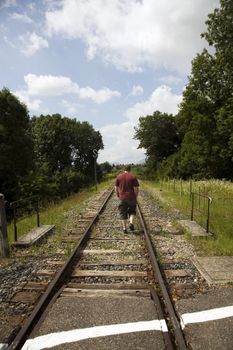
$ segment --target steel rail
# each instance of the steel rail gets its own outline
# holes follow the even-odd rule
[[[161,303],[157,294],[155,290],[151,285],[149,288],[150,289],[151,297],[153,300],[156,307],[157,313],[158,313],[158,317],[160,320],[164,319],[164,314]],[[165,332],[162,332],[164,340],[166,350],[174,350],[174,348],[169,331]]]
[[[176,344],[179,350],[187,350],[187,348],[179,320],[178,319],[173,305],[169,295],[162,276],[156,257],[156,254],[148,232],[145,221],[143,217],[142,211],[139,204],[138,205],[137,210],[141,225],[143,229],[146,241],[147,247],[149,253],[152,266],[154,271],[155,277],[159,284],[163,297],[165,305],[166,305],[170,320],[172,325],[172,329],[174,333]]]
[[[45,310],[56,293],[61,287],[64,279],[66,279],[73,267],[74,262],[77,262],[77,258],[80,258],[83,247],[85,246],[89,238],[91,231],[92,227],[97,221],[99,216],[105,207],[112,194],[115,189],[111,189],[111,190],[105,199],[104,202],[98,212],[85,231],[81,237],[79,241],[73,252],[67,261],[60,270],[55,277],[50,283],[48,287],[31,314],[7,350],[20,350],[25,342],[27,338],[39,320]]]

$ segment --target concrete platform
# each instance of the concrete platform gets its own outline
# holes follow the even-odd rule
[[[124,349],[131,350],[144,350],[153,349],[161,350],[165,349],[163,335],[160,327],[161,325],[153,302],[150,297],[115,296],[105,297],[90,297],[81,296],[77,297],[60,297],[53,306],[37,332],[33,335],[34,339],[30,346],[30,340],[26,343],[22,349],[39,349],[38,346],[41,338],[37,336],[48,335],[42,339],[42,348],[48,348],[49,334],[57,332],[50,343],[51,349],[62,350],[66,349],[93,350],[120,350]],[[149,326],[156,321],[160,323],[159,330]],[[139,329],[142,325],[146,327],[142,329]],[[56,340],[58,344],[53,346]],[[78,340],[77,336],[82,337]],[[76,335],[76,340],[73,339]]]
[[[195,221],[187,220],[179,220],[178,223],[183,227],[188,230],[189,233],[194,237],[210,237],[214,236],[210,233],[207,233],[205,229],[196,222]]]
[[[213,256],[209,257],[196,257],[191,260],[202,275],[206,280],[208,284],[223,284],[231,282],[233,282],[233,256]]]
[[[212,290],[205,294],[197,296],[192,299],[184,299],[177,302],[176,307],[179,316],[183,322],[184,331],[185,337],[190,349],[197,350],[209,349],[214,350],[233,350],[233,287],[227,288],[220,288]],[[202,312],[199,314],[196,312]]]
[[[27,247],[32,245],[37,242],[48,234],[52,233],[53,230],[55,226],[53,225],[42,225],[39,227],[33,228],[31,231],[24,235],[20,237],[19,238],[18,240],[12,243],[12,246],[17,247]]]

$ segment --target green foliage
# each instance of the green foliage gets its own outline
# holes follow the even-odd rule
[[[180,158],[180,153],[178,152],[170,156],[165,160],[158,165],[156,173],[156,178],[159,179],[167,178],[168,177],[175,178],[179,177],[178,166],[178,165]]]
[[[67,118],[63,118],[58,113],[53,115],[42,115],[39,117],[32,117],[32,131],[34,142],[35,153],[36,159],[38,166],[46,163],[52,171],[61,171],[71,166],[71,148],[72,142],[71,125],[72,121]]]
[[[106,161],[106,162],[100,164],[100,168],[103,175],[107,174],[107,173],[111,172],[111,171],[113,167],[110,163]]]
[[[37,169],[35,179],[35,188],[37,193],[48,199],[55,198],[62,198],[76,192],[84,186],[92,182],[94,178],[94,164],[98,151],[103,148],[102,138],[99,132],[95,130],[88,122],[81,122],[62,116],[58,114],[35,117],[32,120],[32,132],[34,141]]]
[[[202,36],[214,50],[209,51],[205,49],[192,60],[192,69],[188,83],[183,93],[183,100],[180,106],[178,114],[174,117],[171,126],[160,112],[155,112],[153,116],[148,116],[139,120],[139,125],[136,131],[136,137],[140,142],[139,147],[145,147],[147,154],[147,160],[148,171],[157,170],[157,177],[165,176],[200,179],[205,178],[222,178],[233,179],[233,51],[232,41],[233,33],[233,0],[220,0],[220,6],[208,15],[206,32]]]
[[[19,101],[10,91],[4,88],[0,93],[0,192],[7,194],[7,198],[10,200],[16,199],[20,194],[19,181],[23,181],[24,177],[33,166],[33,145],[30,133],[30,124],[28,112],[26,106]]]
[[[215,237],[206,238],[206,239],[188,236],[192,240],[192,244],[198,249],[198,254],[211,255],[233,255],[232,225],[233,209],[233,185],[231,182],[216,180],[209,180],[207,181],[192,181],[192,189],[196,194],[200,193],[211,197],[212,201],[210,205],[210,232],[214,233]],[[190,192],[190,182],[186,181],[181,181],[171,180],[168,182],[159,183],[146,181],[142,184],[157,200],[162,201],[163,206],[166,211],[179,210],[183,217],[190,219],[191,207]],[[205,198],[201,197],[198,200],[198,195],[195,196],[194,215],[194,220],[200,224],[204,228],[206,228],[207,220],[207,202]]]
[[[101,134],[97,131],[87,122],[80,122],[57,114],[35,117],[30,120],[26,106],[19,101],[9,90],[3,89],[0,93],[0,190],[9,202],[34,195],[39,195],[43,201],[57,200],[78,191],[82,187],[94,182],[94,166],[99,150],[103,148],[103,144]],[[97,174],[101,179],[102,173],[100,167],[97,164]]]
[[[179,145],[180,141],[176,126],[174,117],[171,115],[157,111],[152,115],[148,115],[145,117],[139,117],[139,125],[136,129],[135,138],[140,141],[139,148],[145,148],[147,157],[151,168],[156,168],[158,163],[165,159],[172,154],[176,152]]]
[[[233,178],[233,155],[232,150],[233,128],[233,105],[232,101],[233,89],[233,51],[232,47],[233,25],[233,6],[232,1],[226,0],[220,0],[220,7],[208,16],[207,25],[207,31],[202,35],[215,49],[214,54],[210,54],[206,49],[193,60],[192,65],[192,73],[189,79],[189,83],[185,90],[183,95],[184,99],[176,119],[179,130],[183,137],[183,141],[181,147],[181,156],[179,166],[179,175],[186,178],[191,176],[195,178],[208,178],[212,177],[223,178]]]

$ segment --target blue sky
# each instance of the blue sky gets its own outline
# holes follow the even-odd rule
[[[140,116],[145,116],[157,110],[175,114],[182,99],[182,95],[191,67],[191,60],[208,44],[199,36],[205,29],[205,22],[208,14],[220,4],[218,0],[57,0],[0,0],[0,89],[6,87],[28,106],[30,115],[50,114],[55,113],[82,121],[87,120],[102,134],[105,148],[99,155],[98,162],[108,161],[112,163],[138,162],[144,159],[144,151],[137,148],[138,142],[133,139],[135,127]]]

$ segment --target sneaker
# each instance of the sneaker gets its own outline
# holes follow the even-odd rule
[[[127,234],[127,229],[123,229],[123,233],[126,234]]]
[[[135,229],[133,224],[130,224],[129,227],[131,231],[135,231],[133,230]]]

